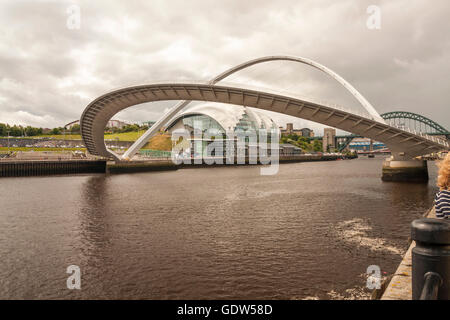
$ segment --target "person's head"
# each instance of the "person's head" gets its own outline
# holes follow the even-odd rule
[[[438,185],[439,186],[441,190],[450,190],[450,153],[448,153],[444,160],[439,163]]]

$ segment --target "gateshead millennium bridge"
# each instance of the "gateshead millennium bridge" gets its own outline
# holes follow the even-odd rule
[[[128,160],[155,134],[186,106],[192,101],[205,101],[247,106],[280,113],[312,121],[343,130],[358,135],[382,142],[387,145],[392,152],[392,157],[384,163],[384,180],[401,180],[412,171],[414,176],[425,168],[424,162],[413,159],[419,156],[450,149],[448,142],[441,139],[416,132],[388,125],[371,104],[350,84],[340,76],[326,67],[314,61],[304,58],[284,56],[270,56],[249,61],[232,68],[219,75],[207,83],[179,83],[173,82],[142,85],[119,89],[105,94],[92,101],[85,109],[80,120],[82,138],[89,153],[113,159],[117,161]],[[217,83],[232,74],[253,65],[276,60],[292,61],[309,65],[325,73],[337,81],[353,95],[368,113],[368,115],[360,115],[331,105],[315,103],[298,97],[239,86],[219,85]],[[104,129],[108,121],[116,114],[122,110],[135,105],[150,102],[166,100],[182,100],[165,114],[121,156],[106,147],[104,139]]]

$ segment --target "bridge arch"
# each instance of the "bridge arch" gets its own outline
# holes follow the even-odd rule
[[[287,56],[267,56],[251,60],[231,68],[222,73],[213,79],[210,83],[214,84],[239,71],[247,68],[254,65],[267,62],[274,61],[290,61],[305,64],[313,67],[323,72],[327,75],[334,79],[353,95],[374,120],[384,123],[384,120],[375,109],[361,93],[355,89],[352,85],[339,75],[335,72],[323,65],[313,60],[301,57]]]
[[[323,72],[334,79],[353,95],[374,120],[383,123],[385,123],[383,119],[374,108],[361,93],[357,91],[354,87],[343,78],[330,69],[319,63],[310,59],[299,57],[279,55],[280,56],[267,56],[253,59],[233,67],[225,71],[209,81],[209,84],[215,84],[233,74],[239,71],[254,65],[274,61],[290,61],[305,64],[313,67]],[[122,158],[125,159],[129,159],[141,148],[147,143],[149,139],[161,129],[173,117],[191,102],[187,100],[178,103],[173,107],[138,139],[125,153]],[[110,150],[110,155],[116,158],[119,157]]]
[[[435,130],[435,134],[450,135],[450,131],[445,128],[436,122],[424,116],[415,113],[404,111],[394,111],[381,114],[381,117],[386,120],[409,119],[419,123],[421,123]],[[431,132],[423,132],[429,134],[433,132]]]

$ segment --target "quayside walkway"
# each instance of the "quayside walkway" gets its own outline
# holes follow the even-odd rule
[[[386,289],[381,298],[381,300],[412,300],[412,250],[415,246],[415,242],[413,240],[410,246],[404,256],[404,257],[396,271],[386,288]],[[436,218],[434,207],[424,215],[427,218]]]

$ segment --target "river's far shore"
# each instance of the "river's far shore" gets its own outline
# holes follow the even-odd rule
[[[176,164],[170,159],[155,159],[143,161],[114,162],[101,159],[58,159],[57,157],[53,159],[37,160],[4,159],[0,161],[0,177],[32,176],[97,173],[108,173],[112,174],[144,172],[174,170],[185,168],[216,167],[221,166],[264,165],[258,162],[254,163],[250,162],[247,157],[243,163],[239,163],[235,160],[229,165],[225,161],[212,163],[206,159],[200,159],[200,162],[196,161],[191,161],[184,163]],[[339,155],[297,155],[293,156],[280,156],[279,163],[307,162],[326,161],[335,161],[344,159]]]

